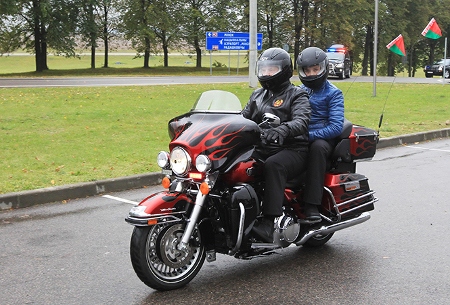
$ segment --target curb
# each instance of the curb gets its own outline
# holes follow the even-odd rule
[[[398,136],[394,137],[382,138],[377,145],[377,149],[408,144],[406,143],[411,143],[427,141],[441,138],[445,138],[450,137],[450,127],[445,129],[437,130],[406,135]]]
[[[53,187],[4,194],[0,194],[0,211],[10,209],[24,208],[39,204],[62,201],[99,195],[106,193],[123,191],[160,184],[163,177],[162,173],[149,173],[111,179]],[[450,137],[450,128],[445,129],[399,136],[386,138],[382,138],[377,145],[377,149],[402,145],[409,143],[421,142],[441,138],[446,138]]]
[[[101,180],[92,182],[73,184],[61,186],[44,188],[34,190],[15,192],[14,193],[0,194],[0,210],[22,208],[28,207],[39,204],[89,197],[106,193],[122,191],[160,184],[163,176],[161,173],[150,173],[111,179]]]

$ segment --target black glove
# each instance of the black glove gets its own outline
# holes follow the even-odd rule
[[[265,143],[272,142],[280,145],[283,145],[284,141],[289,134],[289,127],[285,125],[280,125],[280,126],[273,128],[264,130],[261,134],[261,138]]]

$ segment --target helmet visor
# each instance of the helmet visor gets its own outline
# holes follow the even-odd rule
[[[265,61],[258,61],[257,64],[257,76],[259,77],[268,76],[272,76],[276,75],[282,71],[282,61],[267,60]]]
[[[309,66],[304,66],[298,67],[300,77],[309,77],[314,78],[314,76],[318,76],[319,77],[325,73],[328,68],[326,65],[326,61],[325,60],[315,65]]]

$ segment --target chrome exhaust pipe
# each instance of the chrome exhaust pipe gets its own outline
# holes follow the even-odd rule
[[[370,214],[367,212],[363,212],[362,214],[355,218],[354,218],[337,223],[326,226],[323,226],[318,229],[308,231],[299,241],[298,241],[294,243],[298,246],[303,245],[307,240],[316,235],[325,235],[336,232],[337,231],[362,223],[370,219]]]

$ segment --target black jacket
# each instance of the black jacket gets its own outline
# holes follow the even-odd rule
[[[311,111],[307,92],[289,82],[287,82],[279,92],[270,91],[263,88],[259,88],[252,93],[247,104],[241,114],[246,118],[252,120],[258,124],[262,122],[264,113],[270,113],[279,117],[281,124],[288,126],[290,135],[286,138],[282,147],[275,144],[262,145],[265,150],[271,154],[284,148],[307,150],[308,146],[308,126]],[[265,128],[265,126],[260,127]]]

